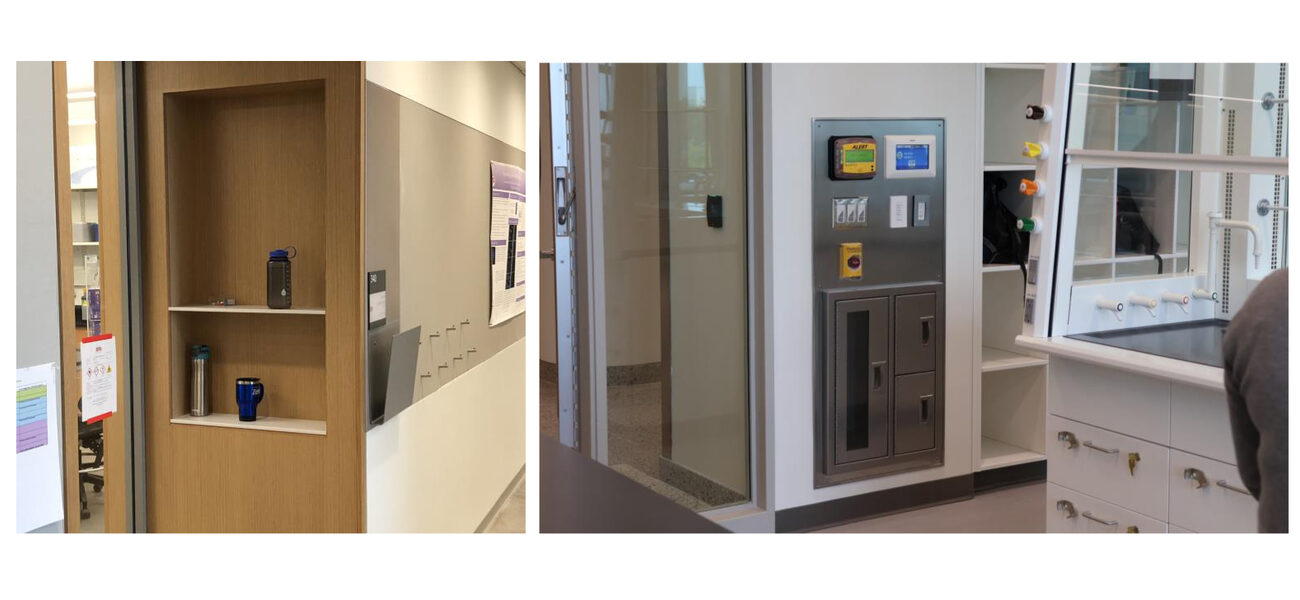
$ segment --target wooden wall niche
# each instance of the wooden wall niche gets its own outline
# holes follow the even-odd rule
[[[303,532],[364,530],[364,432],[362,378],[363,284],[361,268],[361,98],[363,79],[361,63],[142,63],[139,89],[145,304],[146,399],[149,531]],[[299,253],[292,260],[293,306],[289,310],[266,308],[266,263],[269,250],[293,245]],[[189,346],[208,344],[213,414],[205,418],[189,416]],[[235,378],[259,377],[267,389],[254,424],[236,419]],[[233,298],[237,306],[212,306],[212,299]]]

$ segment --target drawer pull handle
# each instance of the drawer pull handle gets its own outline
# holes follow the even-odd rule
[[[1117,449],[1109,449],[1094,445],[1092,441],[1086,441],[1082,443],[1087,448],[1108,454],[1118,454],[1119,450]]]
[[[1067,449],[1073,449],[1077,448],[1079,444],[1075,435],[1068,431],[1059,431],[1057,437],[1058,441],[1065,442],[1067,445]]]
[[[1195,468],[1186,468],[1183,473],[1184,480],[1195,481],[1194,489],[1202,489],[1208,485],[1207,479],[1203,471]]]
[[[1059,512],[1063,512],[1066,514],[1066,518],[1075,518],[1078,514],[1073,504],[1067,500],[1058,500],[1056,504],[1056,509]]]
[[[1082,516],[1088,519],[1093,521],[1104,525],[1113,527],[1118,525],[1118,521],[1114,520],[1107,520],[1099,518],[1095,516],[1089,511],[1083,511]]]
[[[1222,488],[1245,495],[1254,497],[1248,490],[1228,484],[1226,480],[1216,480],[1216,485]]]
[[[883,375],[884,369],[887,364],[887,361],[877,361],[871,364],[873,372],[873,380],[872,391],[880,391],[882,388],[884,376]]]

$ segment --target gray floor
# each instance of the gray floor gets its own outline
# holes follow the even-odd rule
[[[1013,487],[1005,488],[978,495],[972,499],[840,525],[818,531],[824,533],[1041,533],[1045,532],[1046,516],[1044,506],[1046,495],[1045,483],[1039,482]]]
[[[502,505],[493,519],[484,529],[484,533],[525,533],[526,511],[526,475],[519,479],[506,501]]]

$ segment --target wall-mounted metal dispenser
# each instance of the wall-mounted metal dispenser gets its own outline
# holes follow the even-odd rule
[[[818,370],[814,391],[816,452],[815,487],[821,487],[907,470],[943,465],[944,297],[944,122],[939,119],[883,120],[820,119],[813,122],[813,248]]]

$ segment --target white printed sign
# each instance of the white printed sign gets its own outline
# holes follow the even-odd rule
[[[82,416],[83,421],[90,423],[106,418],[117,410],[117,368],[115,339],[112,334],[83,338],[81,345],[81,370]]]

